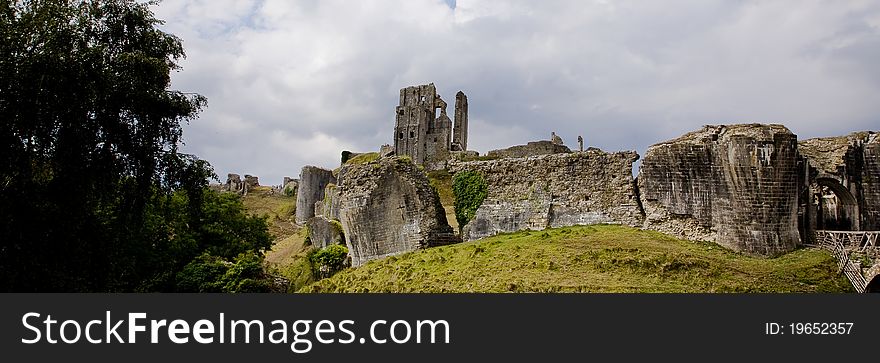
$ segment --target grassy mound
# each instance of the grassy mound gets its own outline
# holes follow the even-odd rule
[[[376,152],[371,152],[367,153],[364,153],[356,156],[346,161],[346,164],[355,164],[353,165],[365,164],[376,160],[379,158],[379,154]]]
[[[712,244],[680,240],[659,233],[620,226],[603,225],[560,228],[541,231],[528,231],[496,236],[478,241],[428,249],[375,261],[355,269],[349,269],[303,288],[300,292],[851,292],[852,288],[844,276],[837,274],[836,262],[830,254],[822,250],[802,249],[774,259],[756,258],[740,255]]]

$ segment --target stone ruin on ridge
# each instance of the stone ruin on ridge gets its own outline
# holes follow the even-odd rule
[[[372,260],[424,248],[491,236],[499,233],[601,223],[621,224],[663,232],[687,239],[712,241],[743,254],[774,257],[813,242],[814,231],[823,229],[862,230],[880,228],[880,141],[874,132],[862,132],[843,137],[799,140],[783,125],[752,124],[712,125],[648,148],[637,177],[633,178],[632,167],[640,157],[635,151],[608,152],[585,146],[580,135],[576,152],[568,148],[554,131],[549,139],[490,151],[483,161],[475,151],[467,151],[467,96],[458,91],[454,110],[455,123],[447,116],[447,105],[431,84],[401,88],[399,105],[395,109],[393,144],[382,145],[376,161],[347,163],[360,154],[344,151],[341,167],[333,171],[311,166],[304,167],[297,183],[286,179],[297,191],[296,222],[309,227],[310,237],[316,248],[339,242],[347,244],[353,267]],[[444,169],[452,175],[464,171],[477,171],[487,182],[487,196],[469,223],[460,227],[461,237],[450,226],[436,190],[429,184],[425,170]],[[230,174],[230,189],[246,189],[245,183]]]
[[[450,158],[452,152],[463,152],[467,150],[468,116],[468,104],[466,95],[460,91],[455,96],[455,123],[447,116],[447,104],[436,91],[435,84],[431,84],[407,87],[400,90],[400,99],[395,111],[394,146],[394,154],[400,156],[409,156],[416,163],[431,166],[441,164]]]

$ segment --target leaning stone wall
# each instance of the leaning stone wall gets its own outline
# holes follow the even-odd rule
[[[644,227],[692,239],[710,240],[734,250],[754,255],[773,256],[793,250],[800,243],[797,222],[798,190],[797,137],[782,125],[748,125],[708,126],[677,139],[651,146],[645,154],[638,180],[642,202],[646,215]]]
[[[340,244],[345,242],[344,240],[343,231],[340,222],[326,218],[323,216],[316,216],[309,219],[307,223],[308,228],[309,238],[313,247],[319,249],[324,248],[333,244]]]
[[[324,199],[324,191],[327,185],[331,183],[335,183],[336,179],[333,175],[332,171],[312,166],[306,166],[302,168],[300,176],[297,194],[296,205],[296,222],[299,224],[304,224],[311,218],[315,216],[315,203]]]
[[[359,165],[345,165],[340,172],[341,177],[338,187],[339,215],[353,267],[358,266],[368,261],[412,251],[423,248],[459,242],[448,222],[437,192],[431,187],[425,173],[408,158],[390,157]]]
[[[462,237],[466,240],[473,240],[501,233],[528,229],[539,230],[551,227],[605,223],[618,223],[637,226],[642,224],[642,216],[632,175],[632,163],[638,159],[638,154],[634,152],[607,153],[597,149],[584,152],[557,154],[540,156],[457,163],[449,163],[452,174],[467,170],[479,172],[488,183],[488,195],[476,212],[473,220],[462,228]]]

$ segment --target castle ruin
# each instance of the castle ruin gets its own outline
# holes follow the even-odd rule
[[[448,160],[452,151],[467,151],[467,131],[468,126],[467,115],[468,105],[466,95],[460,91],[456,94],[455,113],[455,125],[447,114],[447,104],[436,91],[435,84],[431,84],[407,87],[400,90],[400,99],[399,104],[396,108],[396,124],[394,130],[394,154],[400,156],[408,156],[418,164],[432,164],[443,161]]]
[[[317,248],[342,242],[348,247],[353,267],[368,261],[425,248],[478,239],[506,232],[606,223],[628,225],[693,240],[711,241],[737,252],[755,256],[779,256],[808,244],[832,249],[857,291],[880,291],[880,264],[860,265],[861,261],[880,261],[880,145],[880,138],[876,132],[858,132],[847,136],[801,140],[782,124],[708,125],[680,137],[649,146],[635,178],[631,169],[640,156],[634,151],[607,152],[591,147],[585,149],[583,136],[577,136],[577,151],[572,151],[554,131],[548,139],[491,151],[483,156],[468,150],[468,99],[460,90],[455,97],[454,123],[447,114],[447,104],[431,84],[401,88],[399,105],[395,109],[394,144],[382,146],[374,159],[355,163],[348,162],[360,154],[343,151],[341,167],[333,171],[310,166],[304,167],[298,181],[286,178],[283,185],[296,189],[296,223],[309,226],[310,238]],[[425,170],[443,170],[452,178],[463,170],[480,174],[487,184],[487,194],[468,223],[459,227],[458,235],[448,222],[448,206],[443,205]],[[229,174],[225,190],[244,192],[258,184],[255,177]],[[850,262],[847,252],[857,251],[865,258]]]

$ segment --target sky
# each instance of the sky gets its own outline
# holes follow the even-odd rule
[[[209,106],[184,129],[184,151],[210,161],[223,182],[227,173],[257,175],[263,185],[280,185],[284,176],[297,177],[303,165],[337,168],[341,151],[367,152],[393,142],[394,112],[401,88],[433,82],[452,110],[455,92],[462,90],[469,100],[469,149],[481,152],[548,138],[554,131],[572,148],[581,134],[586,145],[610,151],[635,150],[643,155],[646,147],[710,124],[783,123],[802,139],[880,128],[880,1],[589,1],[419,0],[385,1],[315,0],[166,0],[152,9],[166,23],[160,28],[181,38],[188,55],[172,78],[172,89],[206,95]]]

